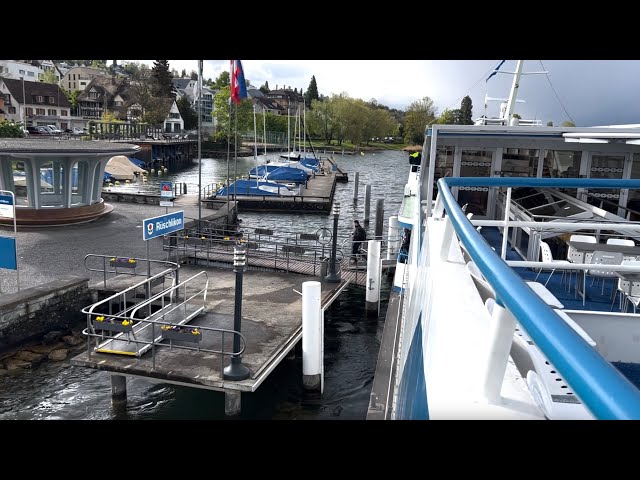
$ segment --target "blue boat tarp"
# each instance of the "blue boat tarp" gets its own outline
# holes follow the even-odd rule
[[[299,163],[304,166],[308,168],[310,168],[316,172],[320,171],[320,166],[319,161],[315,158],[309,157],[305,157],[300,159]]]
[[[251,176],[255,176],[262,177],[266,175],[266,174],[275,170],[281,166],[277,165],[271,165],[267,164],[265,165],[260,165],[251,169],[249,172],[250,177]]]
[[[135,165],[138,167],[142,168],[146,168],[146,163],[143,161],[135,158],[127,157],[129,161],[130,161]]]
[[[290,189],[284,185],[273,182],[239,179],[231,184],[230,187],[229,194],[264,196],[291,196],[296,194],[295,190]],[[227,196],[227,187],[223,187],[216,192],[216,196]]]
[[[278,181],[282,181],[300,183],[305,183],[307,179],[307,175],[302,169],[283,166],[276,169],[270,172],[266,176],[266,180]]]

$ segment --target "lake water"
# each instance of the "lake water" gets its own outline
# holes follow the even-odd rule
[[[242,419],[365,419],[384,321],[391,280],[383,276],[381,311],[377,319],[365,315],[365,290],[355,286],[347,287],[325,315],[325,389],[322,395],[306,392],[302,386],[302,366],[300,356],[282,362],[256,392],[242,395]],[[110,373],[70,365],[68,362],[47,363],[18,375],[0,377],[0,419],[224,419],[224,394],[216,392],[152,382],[137,378],[127,380],[128,403],[121,407],[112,406]],[[349,174],[349,182],[337,184],[335,200],[341,202],[340,230],[348,233],[354,218],[362,220],[364,216],[364,184],[371,184],[371,225],[367,232],[372,236],[377,199],[384,199],[385,235],[389,216],[398,212],[407,175],[408,160],[405,152],[385,151],[353,156],[336,156],[338,166]],[[314,232],[321,227],[332,227],[332,215],[265,213],[239,213],[243,228],[250,225],[296,232]],[[147,183],[130,185],[121,188],[159,192],[160,179],[188,183],[189,192],[198,192],[198,164],[188,169],[160,177],[151,177]],[[202,159],[202,185],[225,181],[227,173],[227,162],[223,159]],[[238,177],[255,165],[254,157],[238,158]],[[360,175],[359,201],[353,202],[353,180],[355,171]],[[233,175],[234,160],[229,167]]]

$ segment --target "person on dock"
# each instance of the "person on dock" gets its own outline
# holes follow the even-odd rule
[[[357,259],[358,252],[361,246],[362,242],[366,240],[366,232],[357,219],[353,221],[354,226],[354,230],[351,235],[352,237],[352,257],[349,263],[356,263]]]

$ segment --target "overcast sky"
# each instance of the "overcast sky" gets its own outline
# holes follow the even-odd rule
[[[472,98],[474,119],[484,113],[484,96],[507,98],[509,93],[513,76],[504,74],[495,75],[486,83],[485,78],[499,64],[499,60],[242,60],[245,76],[256,88],[268,81],[271,90],[284,85],[306,90],[313,74],[316,78],[319,93],[326,95],[345,92],[352,97],[367,100],[374,98],[381,104],[405,110],[415,100],[428,96],[433,99],[439,114],[446,108],[458,108],[462,97],[467,94]],[[573,119],[577,126],[640,123],[640,60],[541,60],[549,75],[522,76],[517,98],[526,102],[517,104],[515,111],[523,117],[552,121],[557,125],[566,120]],[[229,70],[229,60],[204,60],[204,77],[214,79],[224,70]],[[169,60],[170,66],[179,72],[197,70],[197,60]],[[523,68],[524,72],[543,71],[540,60],[526,60]],[[489,101],[487,109],[487,116],[498,116],[499,102]],[[515,71],[516,60],[507,60],[499,71]],[[151,60],[138,61],[153,65]]]

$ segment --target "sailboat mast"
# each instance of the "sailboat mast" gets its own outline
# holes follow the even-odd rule
[[[506,126],[510,125],[511,120],[516,101],[517,93],[519,86],[520,79],[522,71],[522,60],[518,60],[514,76],[510,94],[507,105],[505,115]]]
[[[303,96],[303,146],[305,157],[306,155],[306,102]]]
[[[262,109],[263,113],[263,134],[264,148],[264,152],[265,158],[267,154],[267,150],[266,131],[266,111],[263,105]]]
[[[290,157],[290,111],[289,107],[287,107],[288,127],[287,146],[287,156]]]
[[[202,178],[202,157],[201,153],[202,133],[202,94],[203,60],[199,60],[198,63],[199,67],[198,78],[198,181],[198,219],[200,223],[202,216],[201,212]]]
[[[257,132],[256,111],[256,105],[254,102],[253,109],[254,131],[254,158],[256,166],[256,187],[258,187],[258,167],[259,167],[258,163],[257,154]]]

